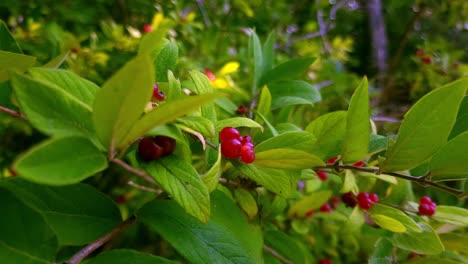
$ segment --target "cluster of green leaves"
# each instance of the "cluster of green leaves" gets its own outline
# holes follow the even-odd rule
[[[409,251],[431,256],[424,261],[461,263],[467,255],[462,246],[467,234],[444,233],[444,229],[463,230],[468,224],[468,210],[453,206],[440,206],[432,219],[417,215],[411,185],[384,173],[402,172],[419,167],[430,173],[423,180],[463,182],[468,176],[465,148],[468,134],[466,98],[467,78],[456,81],[427,94],[408,111],[396,140],[379,135],[371,128],[368,81],[364,77],[351,98],[347,110],[327,113],[304,125],[292,121],[322,99],[315,86],[299,79],[313,62],[314,58],[297,58],[275,66],[275,34],[270,34],[262,46],[256,33],[252,32],[249,39],[250,88],[246,93],[251,104],[249,117],[233,117],[236,105],[231,99],[236,92],[220,95],[202,73],[190,70],[187,80],[182,82],[173,75],[178,55],[178,46],[164,38],[171,25],[165,24],[142,39],[136,56],[105,82],[101,87],[53,63],[37,68],[34,57],[23,54],[3,23],[0,32],[7,40],[0,48],[0,81],[10,89],[11,104],[26,117],[33,127],[49,137],[20,156],[12,167],[19,177],[0,180],[0,193],[6,214],[1,225],[0,256],[9,262],[52,263],[70,256],[62,252],[71,247],[88,244],[117,227],[123,221],[117,207],[108,196],[81,182],[109,168],[109,164],[116,163],[141,176],[149,176],[152,181],[140,182],[165,193],[133,208],[137,221],[162,237],[186,260],[195,263],[279,263],[269,251],[273,250],[294,263],[312,263],[323,256],[331,257],[339,263],[360,262],[364,259],[348,257],[349,253],[364,252],[375,245],[374,253],[363,255],[375,263],[391,263],[392,259],[404,259]],[[252,135],[257,158],[251,165],[224,159],[216,148],[205,149],[207,140],[215,146],[219,143],[217,133],[225,126],[242,127],[242,133]],[[318,213],[309,218],[305,217],[308,211],[317,209],[334,196],[341,193],[374,190],[387,195],[368,211],[339,205],[332,213]],[[144,135],[163,135],[175,138],[177,145],[175,153],[153,162],[144,162],[139,157],[134,143]],[[327,159],[340,155],[338,166],[363,160],[380,166],[375,172],[331,171],[332,178],[326,183],[319,182],[312,168],[325,168]],[[171,263],[170,260],[131,250],[109,250],[89,260],[90,263],[114,262]],[[166,95],[166,100],[148,110],[155,81]],[[305,181],[306,189],[296,189],[297,181]],[[369,245],[357,241],[369,241]]]

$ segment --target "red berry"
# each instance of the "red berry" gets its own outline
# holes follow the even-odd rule
[[[362,159],[361,161],[356,162],[352,165],[358,167],[362,167],[365,163]]]
[[[328,174],[324,171],[320,170],[316,172],[318,177],[321,181],[326,181],[328,177]]]
[[[149,24],[144,24],[142,30],[143,28],[143,32],[147,33],[152,31],[152,26]]]
[[[221,142],[227,141],[233,139],[241,140],[240,134],[238,130],[236,128],[230,127],[224,127],[220,132],[219,137]]]
[[[254,146],[254,144],[250,142],[247,142],[245,143],[241,141],[243,149],[244,148],[248,148],[253,150]]]
[[[241,138],[242,145],[243,144],[248,143],[252,143],[252,139],[251,136],[247,135]]]
[[[459,68],[460,64],[460,62],[453,62],[452,65],[453,68],[455,69]]]
[[[372,203],[377,203],[379,199],[377,194],[373,193],[371,193],[370,195],[369,193],[369,198]]]
[[[340,199],[337,197],[332,197],[331,202],[332,208],[334,208],[338,207],[339,203],[340,203]]]
[[[341,200],[347,205],[345,206],[351,207],[355,207],[357,204],[356,196],[352,192],[348,192],[341,195]]]
[[[428,196],[424,196],[419,199],[420,204],[428,204],[432,203],[432,201],[430,197]]]
[[[314,210],[310,210],[306,212],[305,216],[307,217],[311,217],[315,212]]]
[[[162,156],[166,156],[172,154],[174,150],[176,145],[176,141],[173,138],[165,136],[156,136],[153,141],[163,149]]]
[[[241,149],[242,145],[239,139],[230,139],[228,140],[224,140],[221,144],[221,149],[222,155],[226,157],[227,158],[238,158],[241,154]]]
[[[120,204],[122,204],[126,202],[127,200],[127,199],[124,195],[120,195],[114,199],[115,203]]]
[[[163,148],[156,144],[151,137],[145,137],[139,141],[138,146],[138,153],[141,158],[142,159],[146,161],[151,161],[160,158],[163,152]]]
[[[247,106],[243,105],[240,105],[236,111],[237,114],[242,115],[246,114],[248,111],[249,110]]]
[[[416,49],[416,54],[418,57],[422,57],[426,54],[425,53],[423,50],[419,49],[417,51]]]
[[[333,157],[329,159],[328,158],[327,163],[331,164],[334,164],[338,158],[339,157]]]
[[[164,93],[162,93],[159,89],[159,87],[157,83],[155,83],[153,87],[153,95],[152,95],[156,100],[161,101],[165,99],[165,97]]]
[[[432,63],[432,58],[430,56],[426,56],[422,58],[422,63],[427,64],[427,65]]]
[[[422,203],[424,204],[420,204],[418,208],[419,209],[419,213],[422,215],[432,216],[435,212],[436,205],[434,204],[428,204]]]
[[[332,211],[332,209],[330,205],[331,204],[325,203],[327,204],[322,205],[319,210],[321,211],[319,212],[325,212],[327,213]]]
[[[251,148],[247,148],[243,146],[241,150],[241,161],[247,164],[254,162],[255,158],[255,154],[253,150]]]
[[[372,202],[369,197],[369,194],[365,192],[362,192],[358,194],[357,198],[359,206],[363,209],[366,210],[370,209],[373,203]]]
[[[207,69],[205,69],[205,74],[208,78],[209,80],[213,81],[217,78],[216,77],[214,73]]]
[[[327,258],[323,258],[325,259],[321,259],[316,263],[319,264],[332,264],[332,260]]]

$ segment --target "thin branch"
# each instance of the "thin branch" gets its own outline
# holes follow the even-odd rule
[[[0,112],[3,112],[13,117],[22,119],[26,119],[26,117],[21,113],[5,107],[4,106],[0,106]]]
[[[155,186],[156,186],[160,187],[158,183],[153,179],[145,172],[141,170],[135,168],[121,160],[116,158],[117,159],[112,159],[111,161],[117,164],[129,172],[134,174],[139,177],[151,184]]]
[[[376,167],[360,167],[349,165],[343,165],[338,163],[332,164],[327,164],[326,166],[316,167],[313,169],[332,169],[338,173],[342,172],[346,169],[371,173],[388,175],[403,179],[412,181],[417,183],[424,187],[431,186],[452,194],[456,196],[461,199],[465,199],[468,198],[468,195],[464,193],[464,191],[445,186],[433,181],[429,180],[429,175],[419,176],[413,176],[399,173],[395,172],[390,172],[380,171],[380,169]]]
[[[383,117],[377,116],[379,117],[373,117],[371,118],[373,121],[380,122],[378,121],[383,122],[396,123],[403,122],[399,119],[390,117]]]
[[[140,185],[132,181],[128,181],[127,184],[137,189],[138,189],[149,192],[155,193],[159,195],[160,194],[163,192],[161,189],[154,189],[146,186]]]
[[[223,178],[219,178],[218,181],[218,182],[223,184],[228,185],[235,187],[240,187],[240,184],[237,182],[232,181],[228,179]]]
[[[108,233],[102,237],[85,247],[73,256],[70,259],[67,263],[70,264],[77,264],[79,263],[85,258],[97,249],[103,245],[111,239],[123,231],[131,225],[136,221],[136,217],[137,216],[133,215],[132,216],[123,222],[118,226]]]
[[[211,142],[207,140],[205,140],[206,145],[207,145],[216,150],[218,150],[218,147]]]
[[[203,0],[196,0],[198,6],[202,15],[206,26],[209,27],[211,26],[211,22],[209,18],[204,5]]]
[[[295,264],[292,261],[286,258],[276,251],[270,247],[266,245],[263,245],[263,250],[267,252],[282,262],[282,263],[287,264]]]

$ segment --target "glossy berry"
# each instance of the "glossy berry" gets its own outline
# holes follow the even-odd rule
[[[216,77],[214,73],[207,69],[206,68],[204,72],[205,74],[208,78],[210,81],[215,81]]]
[[[431,198],[427,196],[424,196],[419,199],[420,203],[418,209],[420,214],[423,215],[431,216],[434,215],[436,208],[436,203],[432,202]]]
[[[428,196],[424,196],[420,198],[419,201],[421,204],[428,204],[432,203],[432,201],[430,197]]]
[[[314,210],[310,210],[308,211],[307,211],[305,215],[307,217],[311,217],[314,213],[315,215],[315,211]]]
[[[365,210],[367,210],[371,208],[373,204],[377,202],[378,200],[378,196],[375,194],[370,194],[366,192],[362,192],[357,195],[357,197],[358,203],[361,208]]]
[[[331,208],[330,204],[326,203],[327,204],[322,205],[319,210],[321,211],[319,212],[323,212],[327,213],[332,212],[332,206]]]
[[[333,264],[332,260],[327,258],[323,258],[325,259],[321,259],[316,263],[319,264]]]
[[[373,193],[371,193],[369,194],[369,198],[373,203],[377,203],[379,199],[377,194]]]
[[[245,148],[244,145],[241,149],[241,161],[247,164],[249,164],[255,161],[255,155],[254,150],[250,148]]]
[[[241,153],[241,149],[242,145],[239,139],[227,139],[229,140],[224,140],[221,144],[221,151],[223,156],[227,158],[236,158],[240,157]]]
[[[146,161],[150,161],[155,160],[161,157],[163,152],[163,148],[158,145],[154,142],[152,137],[145,137],[139,141],[138,146],[138,153],[141,159],[142,159]]]
[[[322,181],[326,181],[328,179],[328,175],[325,171],[319,170],[320,171],[316,171],[318,178]]]
[[[240,115],[245,115],[248,111],[249,110],[247,106],[243,105],[241,105],[237,108],[236,113]]]
[[[143,28],[143,32],[147,33],[152,31],[152,26],[149,24],[144,24],[142,30]]]
[[[243,144],[248,143],[252,143],[252,139],[251,136],[247,135],[241,138],[242,145]]]
[[[361,161],[356,162],[352,165],[358,167],[362,167],[365,163],[365,162],[361,160]]]
[[[354,207],[358,204],[357,199],[354,193],[350,192],[349,192],[341,195],[341,199],[346,206],[350,207]]]
[[[156,136],[153,141],[163,149],[162,156],[166,156],[172,154],[174,151],[176,145],[176,141],[173,138],[165,136]]]
[[[327,163],[331,164],[334,164],[338,158],[339,157],[333,157],[329,159],[328,158]]]
[[[340,199],[337,197],[332,197],[331,202],[332,209],[333,208],[339,207],[338,206],[340,202]]]
[[[241,140],[241,137],[239,132],[236,128],[230,127],[224,127],[220,132],[219,137],[221,142],[227,141],[233,139]]]
[[[423,50],[419,49],[417,51],[416,49],[416,54],[418,57],[422,57],[426,54],[425,53]]]
[[[165,97],[164,93],[159,90],[159,87],[157,83],[155,83],[153,87],[153,92],[152,97],[157,100],[159,101],[163,101],[165,98]]]
[[[421,59],[423,61],[421,62],[427,65],[432,63],[432,58],[430,56],[426,56]]]

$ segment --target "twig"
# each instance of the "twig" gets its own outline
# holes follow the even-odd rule
[[[163,192],[161,189],[154,189],[146,186],[140,185],[132,181],[128,181],[127,184],[137,189],[138,189],[149,192],[155,193],[159,195],[160,194]]]
[[[26,119],[26,117],[21,113],[5,107],[1,106],[0,107],[0,112],[3,112],[13,117],[22,119]]]
[[[205,140],[206,145],[207,145],[216,150],[218,150],[218,147],[216,146],[211,142],[207,140]]]
[[[342,165],[338,163],[333,164],[328,164],[325,166],[316,167],[313,169],[332,169],[339,173],[346,169],[371,173],[388,175],[403,179],[412,181],[417,183],[424,187],[431,186],[452,194],[456,196],[460,199],[464,199],[468,198],[468,195],[464,193],[464,191],[445,186],[432,181],[427,179],[429,175],[417,176],[413,176],[399,173],[395,172],[390,172],[380,171],[380,169],[376,167],[360,167],[349,165]]]
[[[135,215],[132,215],[132,216],[123,222],[118,226],[108,233],[102,237],[85,247],[73,256],[70,259],[67,263],[70,264],[77,264],[79,263],[85,258],[98,248],[123,231],[131,225],[136,221],[136,219]]]
[[[224,183],[222,184],[229,185],[234,187],[238,187],[241,185],[237,182],[235,182],[228,179],[223,178],[219,178],[218,181],[220,183]]]
[[[276,251],[270,247],[266,245],[263,245],[263,250],[267,252],[282,262],[282,263],[287,264],[295,264],[292,261],[286,258]]]
[[[384,122],[397,123],[401,122],[401,120],[395,118],[387,117],[372,117],[371,119],[374,121],[380,122]]]
[[[146,173],[143,171],[135,168],[131,166],[123,161],[119,159],[112,159],[111,161],[117,164],[129,172],[132,173],[146,181],[154,185],[159,187],[159,184]]]
[[[198,6],[201,12],[206,26],[209,27],[211,26],[211,22],[205,9],[203,2],[203,0],[196,0]]]

